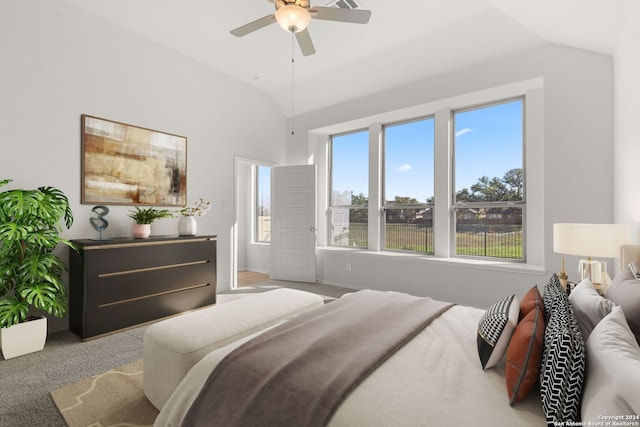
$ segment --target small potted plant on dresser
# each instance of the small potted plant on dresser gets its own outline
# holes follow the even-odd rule
[[[29,316],[40,311],[63,318],[67,311],[67,291],[61,276],[67,267],[61,259],[54,254],[54,249],[61,243],[73,248],[73,244],[59,235],[62,229],[61,220],[68,229],[73,224],[73,218],[67,197],[62,191],[52,187],[41,187],[31,190],[16,189],[0,192],[0,288],[0,343],[3,355],[7,359],[42,350],[46,341],[47,329],[47,319],[43,316]],[[0,180],[0,187],[7,185],[11,180]]]
[[[202,198],[199,198],[195,204],[181,208],[177,213],[181,216],[178,221],[178,234],[181,236],[191,236],[196,235],[197,229],[197,223],[195,219],[196,216],[204,216],[211,207],[211,201],[206,201]]]
[[[136,206],[135,210],[131,210],[128,216],[135,221],[133,228],[133,236],[136,238],[149,238],[151,229],[150,228],[151,223],[158,219],[165,218],[173,218],[173,213],[166,209],[156,209],[152,207],[143,209]]]

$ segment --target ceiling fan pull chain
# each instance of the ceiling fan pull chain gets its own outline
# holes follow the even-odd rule
[[[294,57],[295,47],[295,31],[292,27],[291,32],[291,68],[292,66],[291,75],[291,135],[294,135],[295,106],[294,104],[295,98],[294,94],[295,92],[295,80],[294,76],[295,68],[295,61]]]

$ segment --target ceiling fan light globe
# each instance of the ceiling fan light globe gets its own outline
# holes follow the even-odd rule
[[[299,6],[291,5],[287,5],[279,8],[276,12],[276,20],[283,29],[288,32],[293,32],[297,33],[306,29],[311,19],[311,17],[307,9]]]

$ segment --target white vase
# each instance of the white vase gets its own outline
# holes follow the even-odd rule
[[[151,230],[151,225],[149,224],[134,224],[133,227],[132,231],[134,238],[147,238],[150,236]]]
[[[181,236],[192,236],[196,235],[197,229],[197,224],[196,220],[194,216],[181,216],[178,221],[178,234]]]
[[[14,325],[10,327],[0,329],[0,345],[4,358],[8,359],[42,350],[44,347],[47,335],[47,321],[46,317],[42,317]]]

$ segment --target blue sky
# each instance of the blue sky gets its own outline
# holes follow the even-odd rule
[[[369,165],[368,132],[366,130],[344,135],[334,136],[332,148],[332,187],[334,191],[351,191],[355,194],[363,194],[368,197],[368,173]]]
[[[455,158],[456,162],[455,181],[456,191],[467,188],[476,183],[481,176],[496,177],[502,178],[507,171],[516,168],[521,168],[523,164],[522,121],[522,100],[495,105],[490,107],[460,112],[455,115]]]
[[[454,118],[455,128],[455,181],[456,191],[474,185],[481,176],[501,178],[510,169],[522,167],[522,100],[510,102],[456,113]],[[430,118],[386,127],[385,133],[386,151],[385,173],[386,181],[386,200],[393,200],[395,196],[412,197],[422,202],[433,195],[433,181],[434,121]],[[368,195],[368,136],[366,130],[359,132],[334,137],[333,189],[339,191],[347,190]]]
[[[271,168],[266,166],[258,165],[258,203],[258,209],[261,206],[267,209],[270,209],[270,176]]]

